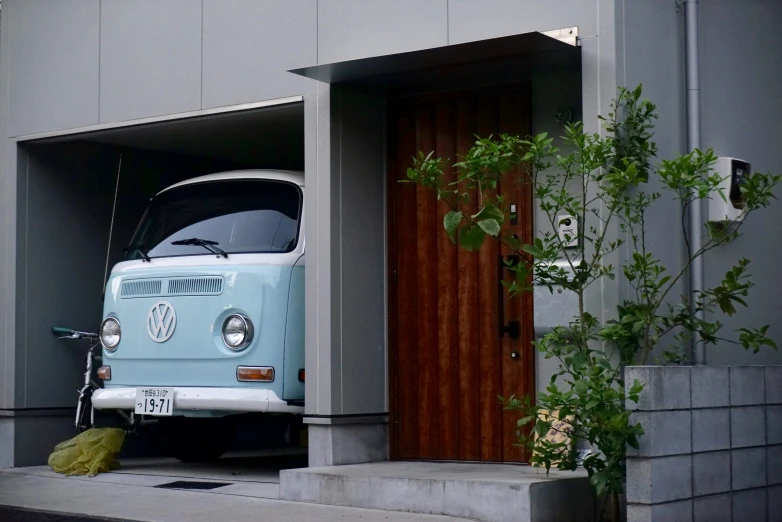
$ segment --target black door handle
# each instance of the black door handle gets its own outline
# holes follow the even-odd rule
[[[501,254],[498,258],[498,272],[497,276],[498,286],[498,315],[499,335],[501,338],[506,334],[512,339],[516,339],[520,337],[520,321],[509,321],[507,325],[505,323],[504,302],[505,304],[504,293],[504,288],[502,282],[504,278],[505,265]]]

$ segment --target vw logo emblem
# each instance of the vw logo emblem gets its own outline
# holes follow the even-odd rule
[[[154,304],[147,316],[147,327],[148,333],[152,340],[159,343],[167,341],[173,334],[176,327],[176,314],[172,305],[165,301],[161,301]]]

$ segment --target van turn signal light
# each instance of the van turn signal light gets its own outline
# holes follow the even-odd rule
[[[239,366],[236,373],[238,382],[274,382],[274,367],[257,367]]]
[[[98,378],[104,381],[110,381],[111,379],[111,370],[110,366],[102,366],[98,368],[96,373]]]
[[[299,369],[298,374],[298,380],[301,382],[305,382],[305,369]]]

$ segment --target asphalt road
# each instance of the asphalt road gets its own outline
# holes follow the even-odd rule
[[[54,513],[22,509],[6,506],[0,506],[0,521],[5,522],[125,522],[117,519],[97,518]]]

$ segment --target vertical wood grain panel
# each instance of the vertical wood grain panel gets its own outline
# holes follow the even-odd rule
[[[446,200],[440,200],[437,206],[437,284],[438,306],[437,336],[439,413],[439,459],[455,460],[459,458],[459,414],[458,361],[457,294],[457,283],[458,275],[456,246],[448,236],[442,225],[445,214],[452,209]],[[435,154],[441,158],[446,158],[444,174],[445,183],[451,183],[456,179],[450,166],[455,160],[455,133],[454,108],[452,101],[441,101],[436,104],[435,123]]]
[[[430,189],[418,185],[416,199],[417,224],[418,302],[418,353],[419,423],[419,458],[437,458],[438,454],[438,349],[437,274],[437,218],[436,196]],[[426,155],[433,151],[435,146],[433,108],[429,103],[416,107],[416,152],[422,152]]]
[[[513,339],[507,335],[501,337],[501,350],[500,357],[502,376],[501,395],[506,398],[513,396],[521,398],[525,395],[524,363],[521,354],[520,339]],[[522,134],[522,116],[521,109],[522,97],[520,93],[504,93],[499,99],[499,133]],[[502,411],[502,461],[520,461],[523,457],[523,448],[518,445],[520,432],[516,425],[516,420],[524,414],[516,411]],[[522,177],[523,173],[521,169],[514,169],[504,176],[500,185],[500,191],[508,205],[516,205],[517,214],[520,210]],[[521,321],[521,304],[522,296],[508,297],[507,292],[503,290],[505,315],[499,319],[506,324],[510,321]],[[520,216],[513,225],[509,216],[503,228],[504,233],[516,235],[520,240],[525,240],[520,233],[521,223],[526,220]],[[505,260],[516,252],[501,244],[500,253]],[[505,269],[501,277],[506,281],[511,281],[514,276]],[[519,353],[519,358],[510,357],[513,352]]]
[[[458,286],[457,319],[458,330],[459,392],[460,399],[459,422],[459,459],[464,460],[480,460],[480,405],[479,389],[480,375],[478,345],[478,309],[476,305],[478,298],[478,264],[477,253],[458,248],[457,252]],[[463,156],[473,144],[476,127],[475,105],[473,99],[463,99],[456,102],[456,155]],[[476,207],[475,201],[476,190],[469,190],[469,199],[465,207],[466,213],[475,213]],[[462,185],[462,191],[467,189]]]
[[[398,261],[396,277],[397,311],[396,336],[398,345],[396,351],[398,375],[397,392],[398,412],[399,458],[419,458],[418,432],[419,428],[418,415],[419,400],[418,365],[418,314],[417,203],[417,186],[407,183],[396,183],[396,207],[398,223],[396,231],[396,244]],[[410,162],[416,151],[415,113],[404,110],[398,114],[397,128],[396,161],[399,171],[403,171]]]
[[[481,403],[480,414],[481,433],[480,437],[481,453],[481,461],[500,461],[502,456],[501,411],[498,402],[501,390],[500,346],[498,332],[499,323],[497,314],[498,302],[498,241],[494,238],[488,237],[478,253],[478,301],[479,317],[480,399]],[[493,97],[479,97],[477,104],[477,135],[483,138],[497,133],[497,99]],[[496,195],[496,191],[487,191],[486,198]]]

